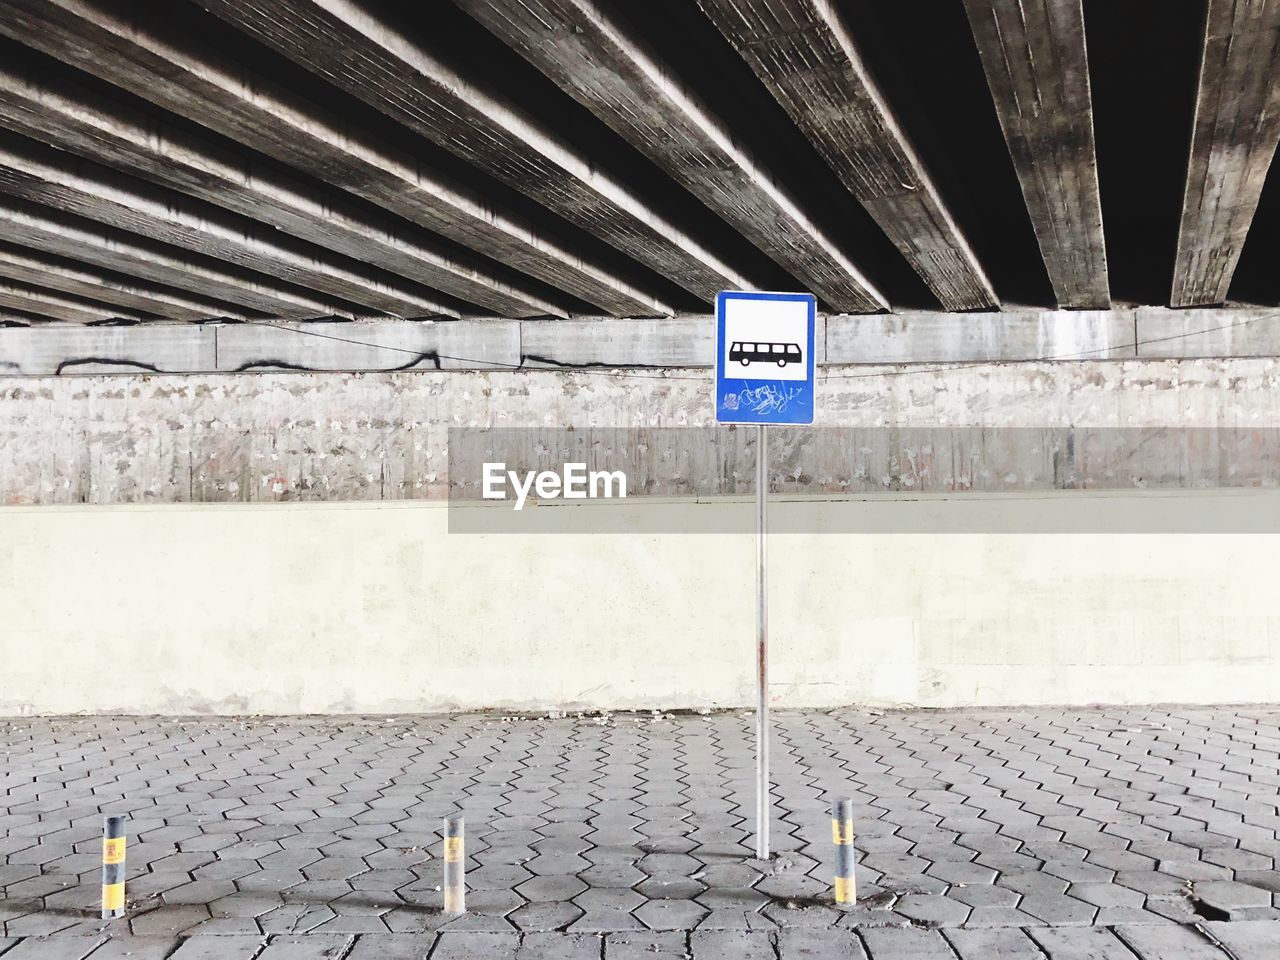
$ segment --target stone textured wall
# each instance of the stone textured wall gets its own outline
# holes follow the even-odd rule
[[[651,510],[677,519],[666,532],[544,536],[450,532],[448,429],[706,426],[710,411],[707,371],[676,369],[621,376],[605,371],[190,374],[11,378],[0,387],[0,658],[0,712],[384,712],[483,709],[726,707],[752,703],[752,539],[750,501],[644,498],[532,513],[621,518],[618,529],[639,529]],[[1280,518],[1280,493],[1186,488],[1277,486],[1272,450],[1280,418],[1277,361],[1254,359],[829,369],[820,394],[821,423],[883,430],[887,436],[973,425],[986,472],[1000,492],[916,498],[778,498],[771,554],[775,702],[780,705],[1212,702],[1280,699],[1280,609],[1272,582],[1274,538],[1247,533],[1118,535],[1095,522],[1089,534],[999,534],[997,521],[1027,510],[1078,516],[1138,514],[1152,505],[1217,516]],[[1006,439],[1010,427],[1030,433],[1119,427],[1144,431],[1150,442],[1096,451],[1120,487],[1081,497],[1026,495],[1044,483],[1044,462]],[[970,535],[832,534],[865,511],[893,514],[925,530],[952,516]],[[883,445],[865,455],[869,489],[930,474],[921,460],[904,470],[904,446]],[[1199,450],[1196,469],[1167,437],[1182,426],[1230,431],[1240,440],[1231,458]],[[791,492],[822,483],[790,476],[790,432],[779,431],[775,478]]]
[[[448,496],[448,429],[453,428],[670,427],[707,425],[711,416],[709,373],[701,369],[613,372],[605,370],[501,372],[273,373],[43,377],[0,379],[0,504],[402,500]],[[1100,467],[1138,486],[1263,486],[1275,483],[1277,470],[1267,432],[1280,426],[1280,361],[1259,359],[1104,361],[900,368],[830,367],[823,370],[819,401],[819,425],[894,429],[975,426],[984,430],[1110,427],[1159,431],[1193,427],[1228,429],[1239,439],[1229,460],[1202,457],[1194,464],[1157,442],[1103,451]],[[1039,488],[1045,479],[1018,444],[980,443],[984,471],[1004,489]],[[864,471],[872,488],[903,472],[902,450],[888,445]],[[789,451],[802,432],[779,438],[777,476],[787,479]],[[806,481],[798,477],[788,489],[805,493]]]

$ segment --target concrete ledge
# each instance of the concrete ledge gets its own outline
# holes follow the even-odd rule
[[[845,315],[828,318],[826,364],[1005,361],[1056,359],[1077,360],[1132,358],[1135,354],[1135,332],[1133,311],[1061,311],[948,314],[933,312],[914,312],[867,316]]]
[[[242,372],[254,370],[358,371],[481,369],[511,369],[520,365],[520,322],[511,320],[464,321],[375,323],[249,324],[228,325],[217,328],[217,361],[216,372]]]
[[[1138,356],[1157,358],[1194,358],[1280,356],[1280,309],[1187,309],[1141,308],[1136,311]]]
[[[707,367],[713,363],[715,330],[710,316],[684,317],[655,320],[579,320],[548,322],[525,321],[521,325],[521,347],[526,366],[531,368],[652,366],[657,367]]]
[[[79,327],[64,324],[0,329],[0,376],[116,372],[152,369],[166,372],[329,371],[345,372],[440,369],[702,368],[713,365],[714,327],[710,315],[688,315],[666,319],[483,320],[304,323],[295,321],[217,325],[201,328],[170,322],[130,327]],[[1280,311],[1267,309],[1179,310],[1147,307],[1106,311],[1012,311],[962,314],[922,311],[877,315],[819,315],[816,364],[831,365],[1117,360],[1280,356]],[[84,362],[94,356],[129,362],[102,366]]]
[[[203,372],[217,369],[214,327],[189,324],[127,326],[85,326],[63,325],[0,329],[0,375],[39,376],[72,374],[137,373],[144,372],[169,373]]]

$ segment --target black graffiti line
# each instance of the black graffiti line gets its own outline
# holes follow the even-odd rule
[[[55,375],[61,375],[66,368],[70,367],[88,365],[101,365],[130,367],[160,374],[165,372],[154,365],[138,361],[98,357],[88,357],[65,360],[59,363],[55,371]]]
[[[670,369],[672,364],[629,362],[625,364],[611,363],[600,361],[591,361],[577,362],[558,360],[545,356],[533,354],[522,354],[519,367],[523,369],[526,363],[542,363],[556,368],[577,369],[601,368],[608,369],[638,368],[657,369]]]
[[[269,359],[250,361],[242,364],[230,372],[238,373],[258,369],[280,369],[301,372],[340,372],[340,370],[317,368],[282,360]],[[427,351],[416,355],[413,359],[401,365],[384,368],[349,368],[353,372],[395,372],[409,370],[428,360],[432,362],[436,370],[441,370],[441,359],[436,351]]]

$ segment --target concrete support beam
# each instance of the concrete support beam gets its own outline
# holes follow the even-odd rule
[[[528,369],[549,368],[644,368],[665,369],[691,367],[711,367],[714,363],[714,319],[708,315],[678,317],[662,321],[636,320],[599,321],[577,320],[553,324],[530,322],[522,323],[521,344],[523,366]],[[827,316],[820,313],[816,319],[815,344],[815,364],[826,363],[825,349]]]
[[[346,0],[279,0],[266,6],[233,0],[201,0],[201,5],[273,49],[530,197],[708,302],[723,288],[753,286],[747,278],[643,201],[595,158],[586,156],[471,77],[460,76],[414,38],[400,32],[365,4]]]
[[[147,372],[170,373],[208,372],[216,368],[215,326],[179,323],[100,327],[76,327],[54,326],[40,328],[0,330],[0,375],[40,376],[74,374],[131,373]]]
[[[1184,310],[1142,307],[1135,310],[1139,356],[1148,358],[1280,357],[1280,310],[1264,308]]]
[[[827,319],[826,362],[830,364],[865,364],[934,363],[1004,361],[1125,359],[1135,357],[1134,312],[1127,310],[1106,311],[1050,311],[966,314],[962,317],[941,313],[918,311],[879,317],[832,316]]]
[[[0,234],[5,241],[105,268],[218,300],[228,300],[261,315],[302,319],[335,315],[333,305],[269,282],[247,271],[225,266],[199,256],[187,255],[164,244],[96,225],[18,199],[0,198]]]
[[[999,305],[997,295],[907,136],[870,75],[851,32],[834,6],[824,0],[697,0],[701,8],[752,69],[849,190],[867,210],[948,310],[982,309]],[[523,35],[544,50],[550,45],[532,28]],[[466,6],[505,7],[497,0],[466,0]]]
[[[36,74],[14,62],[0,64],[0,123],[10,129],[222,207],[288,232],[291,236],[416,281],[501,316],[568,315],[563,306],[551,302],[526,286],[497,277],[479,258],[462,259],[431,234],[396,221],[337,190],[318,188],[280,174],[274,169],[150,114],[127,108],[76,85]]]
[[[170,370],[239,372],[257,370],[347,371],[510,369],[651,369],[659,379],[663,370],[709,368],[713,362],[713,319],[707,315],[686,315],[670,319],[538,321],[473,320],[428,322],[382,320],[353,323],[256,322],[206,325],[201,329],[216,330],[214,358],[202,366],[178,366],[167,346],[154,356],[131,354],[132,359]],[[956,314],[920,310],[890,315],[818,315],[815,362],[826,368],[855,365],[996,365],[1014,362],[1080,362],[1104,360],[1280,357],[1280,309],[1191,310],[1144,308],[1103,311],[1020,311]],[[1,355],[25,370],[51,371],[46,360],[74,360],[87,356],[114,356],[118,327],[91,327],[66,340],[65,327],[49,326],[16,341],[0,328]],[[36,302],[28,297],[20,308],[0,310],[0,321],[25,325],[59,317],[52,301]],[[165,345],[171,337],[181,345],[194,324],[150,323],[144,344]],[[54,346],[41,346],[42,367],[27,359],[27,350],[44,334]],[[76,366],[62,372],[83,372]]]
[[[1082,0],[964,0],[989,85],[1058,305],[1074,309],[1105,309],[1111,304],[1099,192]]]
[[[704,316],[683,316],[664,320],[617,321],[577,320],[552,324],[532,322],[521,324],[521,356],[524,366],[531,369],[644,367],[667,368],[711,366],[714,359],[714,327],[711,318]]]
[[[731,130],[662,59],[660,54],[630,33],[605,0],[526,0],[518,5],[498,0],[455,0],[456,3],[685,187],[745,237],[836,310],[866,312],[889,308],[886,300],[812,220],[780,182],[737,142]]]
[[[1192,136],[1170,304],[1174,306],[1204,306],[1224,303],[1280,138],[1280,4],[1264,0],[1209,0]]]
[[[326,182],[331,182],[401,216],[609,312],[621,315],[666,315],[673,312],[669,305],[552,239],[528,221],[496,205],[474,191],[420,162],[416,157],[351,126],[320,105],[292,93],[248,67],[228,59],[159,19],[141,27],[128,0],[8,0],[0,6],[0,31],[180,115],[195,115],[201,124]]]
[[[217,330],[217,370],[232,372],[263,370],[348,371],[514,369],[520,365],[520,320],[401,322],[297,324],[243,324],[220,326]]]
[[[322,294],[327,294],[375,313],[404,317],[437,315],[458,316],[458,308],[433,296],[432,292],[389,274],[381,274],[321,250],[199,200],[145,184],[92,163],[0,131],[0,191],[261,273]]]
[[[0,279],[0,306],[33,313],[57,320],[73,323],[94,323],[113,319],[138,320],[149,319],[148,315],[39,287]]]
[[[21,248],[0,244],[0,277],[36,284],[47,288],[167,319],[196,321],[222,317],[243,319],[248,315],[237,308],[211,300],[204,300],[186,295],[179,291],[139,284],[123,276]]]

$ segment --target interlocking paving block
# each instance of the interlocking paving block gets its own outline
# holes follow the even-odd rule
[[[503,960],[514,957],[519,945],[519,936],[513,932],[504,933],[494,932],[442,932],[431,956],[433,960]]]
[[[717,931],[699,931],[690,934],[689,945],[693,960],[776,960],[776,955],[769,934],[757,932]]]
[[[343,935],[309,934],[305,936],[273,936],[256,960],[335,960],[345,955],[352,942],[352,937]]]
[[[1230,960],[1227,954],[1209,941],[1206,937],[1193,927],[1171,924],[1142,926],[1133,925],[1116,928],[1117,935],[1143,960],[1167,960],[1172,957],[1181,960]]]
[[[1021,912],[1043,921],[1050,926],[1079,925],[1087,925],[1092,923],[1098,911],[1094,905],[1064,895],[1032,894],[1023,897],[1016,908]]]
[[[652,930],[690,930],[696,927],[701,920],[708,912],[707,908],[694,901],[688,900],[650,900],[634,911],[634,916]]]
[[[1018,929],[951,929],[943,933],[961,960],[1046,960],[1044,953],[1025,931]],[[1078,960],[1083,960],[1088,955],[1080,954]]]
[[[36,937],[23,939],[10,949],[3,956],[17,960],[83,960],[98,946],[101,940],[89,937],[61,936],[63,937]]]
[[[863,930],[861,934],[872,960],[955,960],[955,955],[940,932],[910,928],[878,928]]]
[[[646,931],[642,932],[619,932],[606,934],[604,944],[604,960],[687,960],[687,934],[680,932],[667,932]]]
[[[549,931],[562,930],[583,916],[585,911],[572,902],[553,902],[530,903],[518,908],[507,916],[508,920],[521,931]]]
[[[902,897],[893,907],[896,912],[927,926],[956,926],[962,924],[968,917],[971,911],[968,905],[946,897],[914,894]]]
[[[178,941],[170,937],[154,937],[122,936],[113,937],[91,954],[94,960],[154,960],[165,960],[174,950]]]
[[[521,939],[520,944],[515,954],[515,960],[599,960],[602,952],[603,935],[551,933],[527,933]]]
[[[829,960],[834,957],[840,960],[866,960],[866,953],[855,931],[840,929],[808,929],[795,928],[780,930],[777,935],[778,960]]]
[[[1259,921],[1212,921],[1204,924],[1210,935],[1226,947],[1236,960],[1272,960],[1280,955],[1280,920]]]
[[[1271,905],[1272,899],[1271,891],[1243,883],[1231,881],[1200,881],[1193,884],[1193,894],[1197,898],[1213,907],[1228,911],[1243,907],[1267,907]]]
[[[208,907],[204,905],[168,905],[134,916],[131,920],[131,927],[134,935],[150,935],[181,934],[210,918],[211,914]]]
[[[1135,954],[1109,929],[1095,927],[1091,928],[1043,928],[1028,930],[1029,935],[1048,953],[1051,960],[1077,960],[1134,960]],[[1183,960],[1175,955],[1162,960]]]

